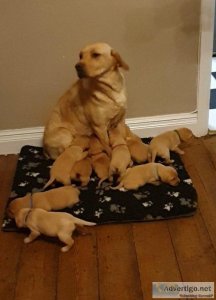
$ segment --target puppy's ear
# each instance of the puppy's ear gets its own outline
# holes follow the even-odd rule
[[[129,70],[129,66],[124,62],[119,53],[112,49],[111,52],[111,54],[115,59],[117,63],[117,66],[120,67],[121,67],[125,70]]]

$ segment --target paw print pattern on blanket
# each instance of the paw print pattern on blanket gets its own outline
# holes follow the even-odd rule
[[[135,191],[127,191],[123,193],[120,191],[111,189],[111,183],[105,180],[98,189],[98,179],[96,175],[92,174],[91,179],[87,187],[83,187],[79,186],[80,192],[80,202],[73,207],[63,210],[83,219],[101,224],[112,223],[144,221],[149,221],[173,218],[181,216],[190,216],[196,211],[197,203],[197,193],[189,176],[179,156],[171,151],[171,159],[173,159],[181,181],[179,185],[175,187],[170,186],[166,184],[161,184],[158,186],[148,184]],[[29,146],[24,146],[21,150],[10,197],[8,201],[13,201],[14,198],[23,196],[28,192],[42,191],[44,185],[47,181],[49,177],[50,167],[54,161],[46,158],[43,154],[43,149],[39,147]],[[14,222],[5,215],[3,230],[8,231],[17,230]],[[55,184],[50,188],[61,186],[60,184]],[[150,139],[146,139],[144,143],[148,143]]]

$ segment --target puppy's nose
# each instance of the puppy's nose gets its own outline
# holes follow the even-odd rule
[[[85,76],[85,74],[83,64],[79,63],[78,62],[75,66],[75,68],[79,77],[80,78],[86,77]]]

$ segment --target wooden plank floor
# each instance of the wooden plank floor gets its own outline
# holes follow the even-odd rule
[[[152,299],[152,281],[211,281],[216,282],[216,136],[197,139],[188,145],[184,147],[185,153],[183,160],[197,190],[199,197],[199,206],[196,214],[192,217],[147,223],[139,223],[99,226],[92,228],[88,228],[88,234],[84,236],[76,235],[75,244],[72,250],[64,254],[60,252],[60,244],[48,241],[41,238],[28,245],[23,245],[24,234],[0,232],[0,300],[71,300],[75,299],[84,300],[131,300]],[[17,155],[0,156],[0,216],[2,220],[7,199],[9,195],[17,160]]]

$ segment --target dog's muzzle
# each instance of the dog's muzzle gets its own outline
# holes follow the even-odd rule
[[[81,63],[77,63],[75,66],[75,68],[77,72],[78,77],[81,78],[86,77],[86,76],[83,65]]]

